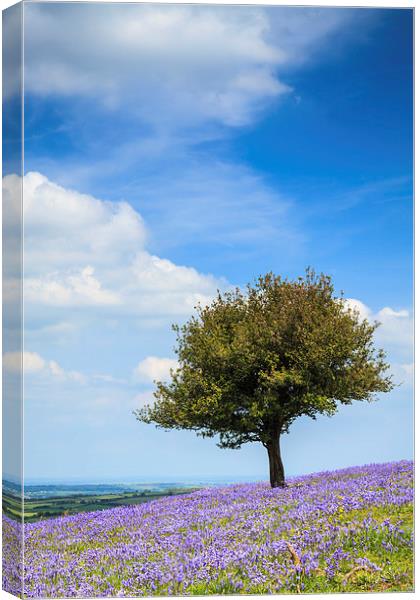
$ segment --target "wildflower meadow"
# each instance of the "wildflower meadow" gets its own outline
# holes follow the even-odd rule
[[[241,484],[202,490],[181,497],[168,497],[149,503],[50,519],[24,525],[24,595],[29,598],[46,597],[146,596],[157,595],[254,594],[361,591],[410,591],[413,586],[413,525],[413,462],[403,461],[388,464],[377,464],[297,477],[289,480],[287,487],[271,489],[266,483]],[[20,524],[4,516],[4,574],[6,590],[15,592],[19,589],[21,575],[13,560]]]

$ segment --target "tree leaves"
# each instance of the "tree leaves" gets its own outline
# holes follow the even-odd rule
[[[286,432],[297,417],[304,415],[314,418],[320,414],[333,415],[340,403],[350,404],[354,401],[372,400],[376,392],[387,392],[394,386],[386,372],[388,368],[383,351],[374,349],[373,335],[377,325],[361,319],[357,312],[346,307],[343,296],[335,296],[330,277],[307,270],[306,275],[292,282],[270,273],[259,278],[254,286],[248,285],[245,293],[238,289],[217,296],[210,306],[197,308],[197,314],[181,327],[176,326],[179,369],[173,371],[169,385],[158,381],[155,393],[155,403],[136,412],[137,419],[165,428],[191,429],[206,437],[220,436],[220,447],[236,448],[247,442],[259,441],[265,444],[273,436],[273,431]]]

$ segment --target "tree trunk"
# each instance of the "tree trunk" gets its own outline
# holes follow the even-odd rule
[[[285,486],[285,478],[284,469],[281,457],[280,448],[280,435],[276,434],[272,439],[266,446],[268,453],[269,460],[270,478],[270,483],[272,488]]]

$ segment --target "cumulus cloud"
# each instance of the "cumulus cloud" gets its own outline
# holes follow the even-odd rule
[[[379,346],[384,348],[392,358],[394,367],[394,361],[399,374],[404,374],[404,380],[410,377],[411,362],[413,353],[414,335],[414,328],[413,315],[409,310],[405,309],[396,310],[388,306],[384,307],[376,312],[359,300],[355,299],[347,299],[346,302],[350,308],[357,310],[361,318],[369,320],[371,322],[378,321],[380,325],[375,333],[375,338]]]
[[[36,353],[30,352],[8,352],[3,355],[3,366],[6,371],[13,373],[20,373],[23,365],[25,373],[33,373],[41,371],[45,366],[45,362],[43,358]]]
[[[368,319],[371,317],[372,313],[371,309],[364,304],[364,303],[359,300],[351,298],[345,300],[346,306],[351,309],[355,311],[359,314],[361,319]]]
[[[374,319],[380,322],[381,326],[378,328],[377,335],[378,340],[386,347],[394,348],[400,351],[404,351],[406,355],[411,355],[413,351],[414,335],[414,326],[412,314],[407,310],[401,310],[397,311],[387,307],[385,307],[372,316]]]
[[[31,278],[25,279],[24,285],[25,289],[25,300],[29,302],[33,301],[47,305],[59,306],[88,305],[96,306],[101,305],[114,305],[120,303],[120,299],[117,293],[103,289],[101,284],[94,276],[94,268],[90,266],[86,266],[78,271],[71,273],[64,273],[56,272],[50,273],[43,278]]]
[[[225,287],[227,282],[199,273],[196,269],[174,263],[149,253],[146,248],[147,234],[142,217],[126,202],[108,202],[58,186],[39,173],[29,173],[24,177],[25,245],[25,268],[24,297],[29,315],[43,307],[67,308],[72,307],[100,309],[115,316],[188,315],[198,303],[209,303],[218,288]],[[4,202],[12,204],[16,188],[20,186],[20,179],[13,174],[3,178]],[[6,281],[7,299],[13,301],[13,290],[17,293],[20,289],[11,281]],[[13,211],[7,211],[13,220]]]
[[[31,249],[25,255],[25,273],[29,276],[34,270],[38,272],[40,264],[51,270],[56,266],[73,266],[81,263],[88,264],[91,258],[97,263],[112,264],[121,260],[122,256],[128,258],[138,246],[145,245],[146,230],[140,215],[126,202],[113,203],[100,200],[92,196],[64,188],[54,183],[40,173],[30,172],[24,178],[23,206],[25,222],[25,245]],[[12,232],[20,224],[20,211],[16,210],[16,197],[20,195],[21,179],[18,175],[7,175],[3,180],[3,200],[6,218],[5,229]]]
[[[245,7],[106,5],[41,5],[25,6],[25,90],[39,95],[82,96],[94,99],[110,110],[119,109],[122,105],[145,121],[155,125],[173,127],[201,124],[212,121],[230,126],[239,126],[249,123],[272,99],[291,92],[291,87],[278,74],[313,56],[317,45],[338,29],[349,16],[348,11],[283,9],[271,10],[255,7]]]
[[[84,375],[76,371],[65,371],[55,360],[47,360],[35,352],[23,351],[25,352],[8,352],[3,355],[3,367],[7,372],[17,374],[21,373],[23,363],[23,370],[26,375],[30,375],[39,374],[45,376],[49,376],[64,381],[72,381],[80,383],[85,383],[87,379]]]
[[[139,362],[134,371],[134,374],[136,379],[143,382],[152,382],[156,380],[164,380],[169,377],[171,369],[176,369],[178,365],[177,360],[169,358],[162,358],[154,356],[150,356]]]

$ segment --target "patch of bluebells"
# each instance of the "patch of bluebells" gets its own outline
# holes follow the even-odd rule
[[[292,478],[286,488],[272,489],[264,483],[234,485],[222,488],[203,489],[188,495],[163,498],[149,503],[44,520],[24,525],[24,595],[29,598],[131,596],[242,593],[275,593],[304,591],[315,578],[327,581],[338,581],[355,566],[374,573],[382,568],[369,559],[370,552],[379,548],[385,557],[400,547],[412,548],[413,536],[389,519],[379,523],[365,514],[367,510],[386,506],[395,511],[413,501],[413,463],[406,460],[396,463],[377,464]],[[21,525],[3,515],[4,527],[4,589],[18,594],[22,583],[16,561]],[[344,579],[341,590],[348,584]]]

